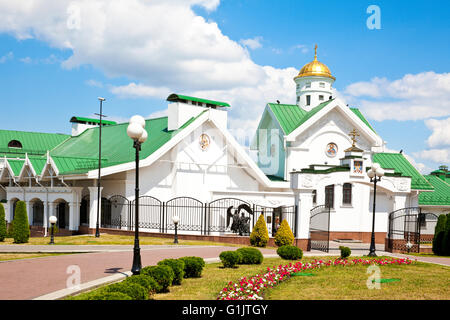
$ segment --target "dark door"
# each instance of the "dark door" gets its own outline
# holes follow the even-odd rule
[[[61,229],[65,228],[66,225],[65,212],[66,207],[64,202],[57,204],[58,228]]]
[[[276,207],[278,208],[273,208],[272,219],[272,235],[274,236],[276,233],[281,224],[282,220],[282,207]]]

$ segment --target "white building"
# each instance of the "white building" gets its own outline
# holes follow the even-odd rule
[[[376,222],[377,242],[384,243],[388,230],[388,214],[398,209],[419,206],[419,192],[433,193],[433,186],[400,154],[386,153],[384,142],[358,109],[348,107],[343,101],[333,98],[332,85],[335,80],[328,68],[317,60],[317,52],[313,61],[304,66],[295,80],[298,101],[293,105],[268,103],[263,113],[252,147],[258,154],[258,162],[253,161],[227,130],[227,103],[174,94],[168,97],[168,117],[145,120],[149,136],[140,153],[140,227],[143,231],[167,233],[173,230],[172,215],[180,216],[179,230],[181,234],[202,235],[231,235],[227,213],[231,207],[237,208],[241,204],[248,204],[254,212],[250,222],[252,226],[260,213],[264,213],[269,230],[272,235],[280,219],[287,219],[297,238],[297,245],[307,249],[310,241],[313,208],[326,203],[331,206],[328,233],[331,239],[350,239],[368,241],[372,226],[373,185],[365,172],[375,161],[382,166],[386,174],[377,185]],[[12,221],[16,201],[22,200],[27,203],[30,223],[36,232],[46,232],[49,216],[56,215],[59,219],[59,227],[70,232],[93,232],[96,226],[98,197],[97,193],[99,126],[98,120],[74,117],[72,135],[62,135],[0,130],[0,149],[3,159],[0,165],[0,197],[6,206],[7,220]],[[102,122],[101,213],[98,220],[101,227],[129,230],[133,227],[133,204],[135,188],[135,155],[132,141],[126,134],[127,123]]]

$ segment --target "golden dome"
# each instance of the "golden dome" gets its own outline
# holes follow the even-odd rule
[[[294,79],[301,77],[312,76],[318,76],[327,77],[332,79],[335,80],[335,77],[333,77],[328,67],[324,64],[317,60],[317,44],[315,47],[315,53],[314,60],[311,62],[303,66],[299,73]]]

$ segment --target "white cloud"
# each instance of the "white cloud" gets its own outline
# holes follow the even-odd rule
[[[450,118],[445,119],[441,120],[434,119],[430,119],[425,121],[426,126],[433,131],[431,136],[428,138],[427,143],[429,147],[450,146]]]
[[[20,61],[26,64],[30,64],[32,63],[32,59],[30,57],[27,57],[19,59]]]
[[[354,83],[346,87],[342,94],[350,104],[359,106],[367,117],[378,121],[389,120],[407,121],[408,120],[419,120],[450,115],[450,73],[425,72],[416,74],[408,74],[397,80],[391,81],[385,78],[373,78],[371,81]]]
[[[425,150],[414,153],[412,154],[416,157],[423,159],[429,160],[436,163],[437,164],[449,164],[450,162],[450,149],[428,149],[430,150]]]
[[[14,58],[14,56],[13,52],[8,52],[8,53],[0,57],[0,64],[5,63],[5,62]]]
[[[149,98],[153,97],[162,98],[166,98],[171,92],[170,88],[164,87],[156,87],[148,86],[141,84],[137,84],[132,82],[127,85],[121,86],[110,86],[110,90],[112,93],[124,98],[131,98],[135,97],[144,98]]]
[[[249,48],[253,50],[257,49],[262,47],[261,40],[262,42],[263,38],[259,36],[254,38],[248,39],[242,39],[241,38],[240,43]]]
[[[86,81],[85,80],[85,84],[92,87],[103,88],[103,83],[101,81],[93,80],[95,79],[90,79]]]

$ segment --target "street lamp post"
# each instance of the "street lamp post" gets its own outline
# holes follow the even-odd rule
[[[127,128],[127,133],[130,138],[134,141],[133,146],[136,150],[135,163],[136,163],[135,176],[135,236],[133,254],[133,258],[132,271],[133,275],[139,275],[142,267],[141,262],[140,250],[139,245],[139,152],[141,149],[141,144],[145,142],[148,136],[147,132],[145,129],[145,120],[142,116],[134,115],[130,120],[129,124]]]
[[[177,216],[173,216],[172,218],[173,224],[174,222],[175,229],[174,244],[178,244],[178,240],[177,227],[179,221],[179,217]]]
[[[54,233],[55,225],[57,221],[57,217],[55,216],[51,216],[49,217],[49,221],[51,224],[51,238],[49,244],[54,244]]]
[[[367,173],[368,177],[370,178],[370,182],[374,182],[373,210],[372,231],[371,238],[370,251],[368,255],[369,256],[375,257],[377,256],[375,252],[376,251],[375,246],[375,221],[376,199],[376,190],[377,182],[379,182],[380,181],[382,176],[384,176],[384,169],[377,163],[373,163],[371,168]]]
[[[99,226],[99,216],[101,199],[100,194],[101,169],[101,140],[102,120],[102,115],[103,117],[102,110],[102,104],[106,99],[101,97],[97,97],[100,102],[100,106],[99,121],[100,119],[99,128],[99,149],[98,168],[97,191],[97,213],[96,230],[95,237],[100,237]]]

